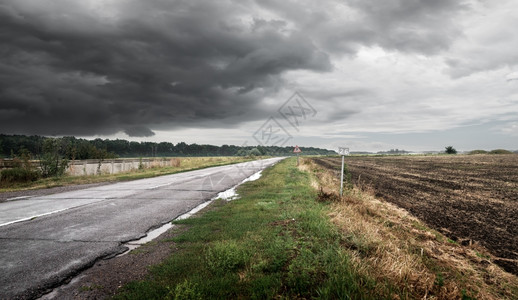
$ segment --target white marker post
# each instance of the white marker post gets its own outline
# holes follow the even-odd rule
[[[344,157],[345,155],[349,155],[349,148],[341,147],[339,147],[339,153],[342,157],[341,168],[341,181],[340,192],[340,196],[343,196],[343,182],[344,164]]]
[[[297,167],[299,164],[299,153],[301,153],[302,152],[298,146],[299,145],[296,145],[293,151],[293,152],[297,154]]]

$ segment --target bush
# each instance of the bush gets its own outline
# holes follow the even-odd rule
[[[487,154],[488,152],[484,150],[474,150],[469,152],[470,155],[477,154]]]
[[[249,156],[253,157],[257,156],[261,156],[262,154],[259,149],[255,148],[254,148],[250,150],[248,154]]]
[[[31,182],[36,180],[39,178],[39,174],[37,171],[18,167],[15,168],[3,170],[0,174],[0,182],[5,183],[20,183]]]
[[[448,154],[457,154],[457,150],[454,148],[452,147],[454,146],[449,146],[445,147],[446,150],[444,151]]]
[[[491,154],[513,154],[513,152],[503,149],[496,149],[489,152]]]
[[[64,156],[64,147],[58,139],[49,138],[44,141],[43,146],[43,154],[40,158],[40,166],[43,177],[60,176],[64,175],[66,170],[68,166],[68,160]]]
[[[181,166],[181,162],[179,158],[174,158],[170,159],[171,166],[174,167],[179,167]]]

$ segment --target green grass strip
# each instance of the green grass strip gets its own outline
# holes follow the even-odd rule
[[[174,239],[180,249],[164,262],[151,268],[149,279],[128,284],[115,299],[226,299],[233,298],[256,299],[288,298],[355,299],[379,299],[380,295],[372,295],[376,282],[356,274],[351,267],[348,258],[340,244],[341,235],[328,219],[326,205],[315,201],[317,192],[310,187],[309,175],[298,170],[295,166],[295,159],[291,158],[283,161],[272,168],[265,170],[259,180],[243,184],[238,191],[242,198],[228,203],[224,201],[215,202],[215,208],[200,216],[175,223],[189,225],[189,230]]]

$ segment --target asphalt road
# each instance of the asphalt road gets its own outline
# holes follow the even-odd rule
[[[31,299],[39,296],[92,265],[99,259],[110,257],[123,252],[127,249],[123,244],[129,241],[141,238],[150,230],[169,222],[215,196],[220,192],[232,187],[253,174],[279,161],[280,157],[265,160],[218,167],[146,179],[107,185],[50,195],[39,196],[35,195],[25,198],[0,203],[0,299]]]

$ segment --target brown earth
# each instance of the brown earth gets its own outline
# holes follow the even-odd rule
[[[476,242],[490,250],[495,256],[495,262],[508,272],[518,275],[518,155],[449,155],[447,156],[420,156],[346,157],[345,162],[353,183],[363,189],[372,189],[377,197],[393,203],[405,209],[454,241],[464,244]],[[339,176],[341,158],[315,158],[315,162],[327,168],[336,169]]]

